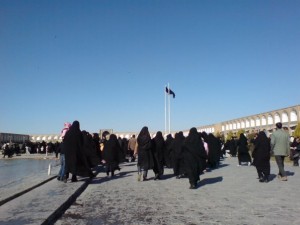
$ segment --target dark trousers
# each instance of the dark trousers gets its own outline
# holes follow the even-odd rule
[[[293,159],[292,158],[293,162],[294,167],[295,166],[299,166],[299,157],[300,151],[295,151],[292,157]],[[294,156],[299,155],[296,157]]]
[[[275,155],[275,159],[279,170],[279,175],[283,177],[286,177],[286,173],[284,169],[284,162],[285,156],[283,156]]]
[[[127,154],[128,154],[131,159],[131,162],[134,162],[135,161],[134,150],[130,149],[129,149]]]

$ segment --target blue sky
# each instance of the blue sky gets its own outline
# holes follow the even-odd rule
[[[148,126],[150,131],[164,130],[164,87],[168,83],[177,96],[171,101],[171,131],[177,131],[210,124],[299,104],[300,64],[300,1],[211,0],[207,1],[171,0],[125,0],[69,1],[56,0],[48,1],[32,1],[0,0],[0,71],[1,85],[0,132],[7,132],[31,134],[59,133],[65,122],[80,121],[82,129],[93,132],[108,128],[121,132],[130,131],[139,131],[144,125]]]

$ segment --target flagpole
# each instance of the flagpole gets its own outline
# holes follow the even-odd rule
[[[171,122],[170,117],[171,117],[170,106],[170,91],[169,82],[168,84],[168,93],[169,91],[168,96],[168,104],[169,108],[168,106],[169,110],[168,108],[169,116],[169,135],[171,132],[171,127],[170,120]]]
[[[165,110],[165,135],[167,132],[167,94],[165,89],[164,92],[164,96],[165,108],[164,106]],[[165,87],[166,89],[166,86]]]

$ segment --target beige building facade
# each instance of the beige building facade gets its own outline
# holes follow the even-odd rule
[[[225,135],[229,132],[237,133],[236,132],[242,129],[247,133],[254,131],[261,130],[265,130],[269,132],[272,132],[277,122],[281,122],[283,125],[283,127],[287,127],[291,135],[295,128],[300,121],[300,105],[295,105],[297,106],[293,106],[276,110],[271,111],[239,118],[234,119],[215,124],[208,126],[203,126],[198,128],[198,131],[204,131],[208,133],[221,132]]]
[[[247,133],[254,131],[261,130],[266,130],[271,133],[274,128],[277,122],[281,122],[284,127],[288,127],[291,135],[297,125],[300,121],[300,105],[298,105],[289,107],[271,111],[253,115],[247,116],[226,121],[220,123],[212,124],[204,126],[196,127],[199,132],[213,133],[220,132],[226,136],[229,132],[235,133],[242,129]],[[58,134],[51,134],[49,135],[30,135],[30,140],[34,142],[41,142],[43,141],[48,142],[52,142],[61,141],[61,136]],[[125,138],[129,139],[133,134],[138,135],[138,132],[114,132],[118,137]],[[184,135],[187,136],[189,131],[190,130],[184,130]],[[155,135],[155,133],[151,133],[151,137]],[[176,132],[172,132],[173,137]],[[101,134],[102,128],[99,133]],[[111,131],[113,130],[107,129]]]

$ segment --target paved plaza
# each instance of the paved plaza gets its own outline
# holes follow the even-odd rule
[[[243,166],[237,167],[237,158],[228,158],[221,162],[220,168],[207,172],[201,176],[201,180],[197,189],[189,190],[188,178],[177,179],[172,175],[172,169],[166,169],[162,180],[154,181],[152,171],[148,172],[149,181],[137,182],[136,163],[125,163],[121,165],[121,171],[116,174],[115,178],[108,178],[105,173],[99,172],[96,178],[89,183],[89,179],[81,179],[76,183],[63,183],[54,179],[39,188],[1,206],[0,211],[0,224],[48,224],[56,215],[60,213],[58,209],[62,206],[67,206],[76,195],[82,193],[63,215],[56,221],[56,225],[92,225],[107,224],[111,225],[148,224],[183,225],[210,224],[239,225],[243,224],[272,225],[292,225],[300,224],[299,214],[300,210],[300,204],[299,200],[300,168],[287,163],[285,168],[288,173],[288,182],[281,181],[276,178],[277,167],[273,161],[271,167],[271,182],[262,184],[258,181],[255,166]]]
[[[77,200],[57,223],[61,225],[66,224],[109,224],[113,225],[122,224],[190,224],[232,224],[263,224],[267,225],[276,224],[280,225],[289,224],[300,224],[299,214],[300,210],[299,193],[300,195],[299,185],[300,181],[299,168],[286,166],[289,176],[287,182],[280,181],[276,178],[277,170],[276,164],[272,164],[272,180],[268,183],[262,183],[258,182],[255,166],[245,166],[237,167],[237,158],[231,158],[223,161],[220,168],[203,174],[198,189],[194,190],[189,189],[188,179],[175,179],[170,169],[166,170],[165,179],[157,181],[152,180],[138,183],[135,164],[128,164],[123,166],[120,174],[113,179],[104,178],[104,174],[100,174]],[[152,170],[149,177],[154,177]]]

